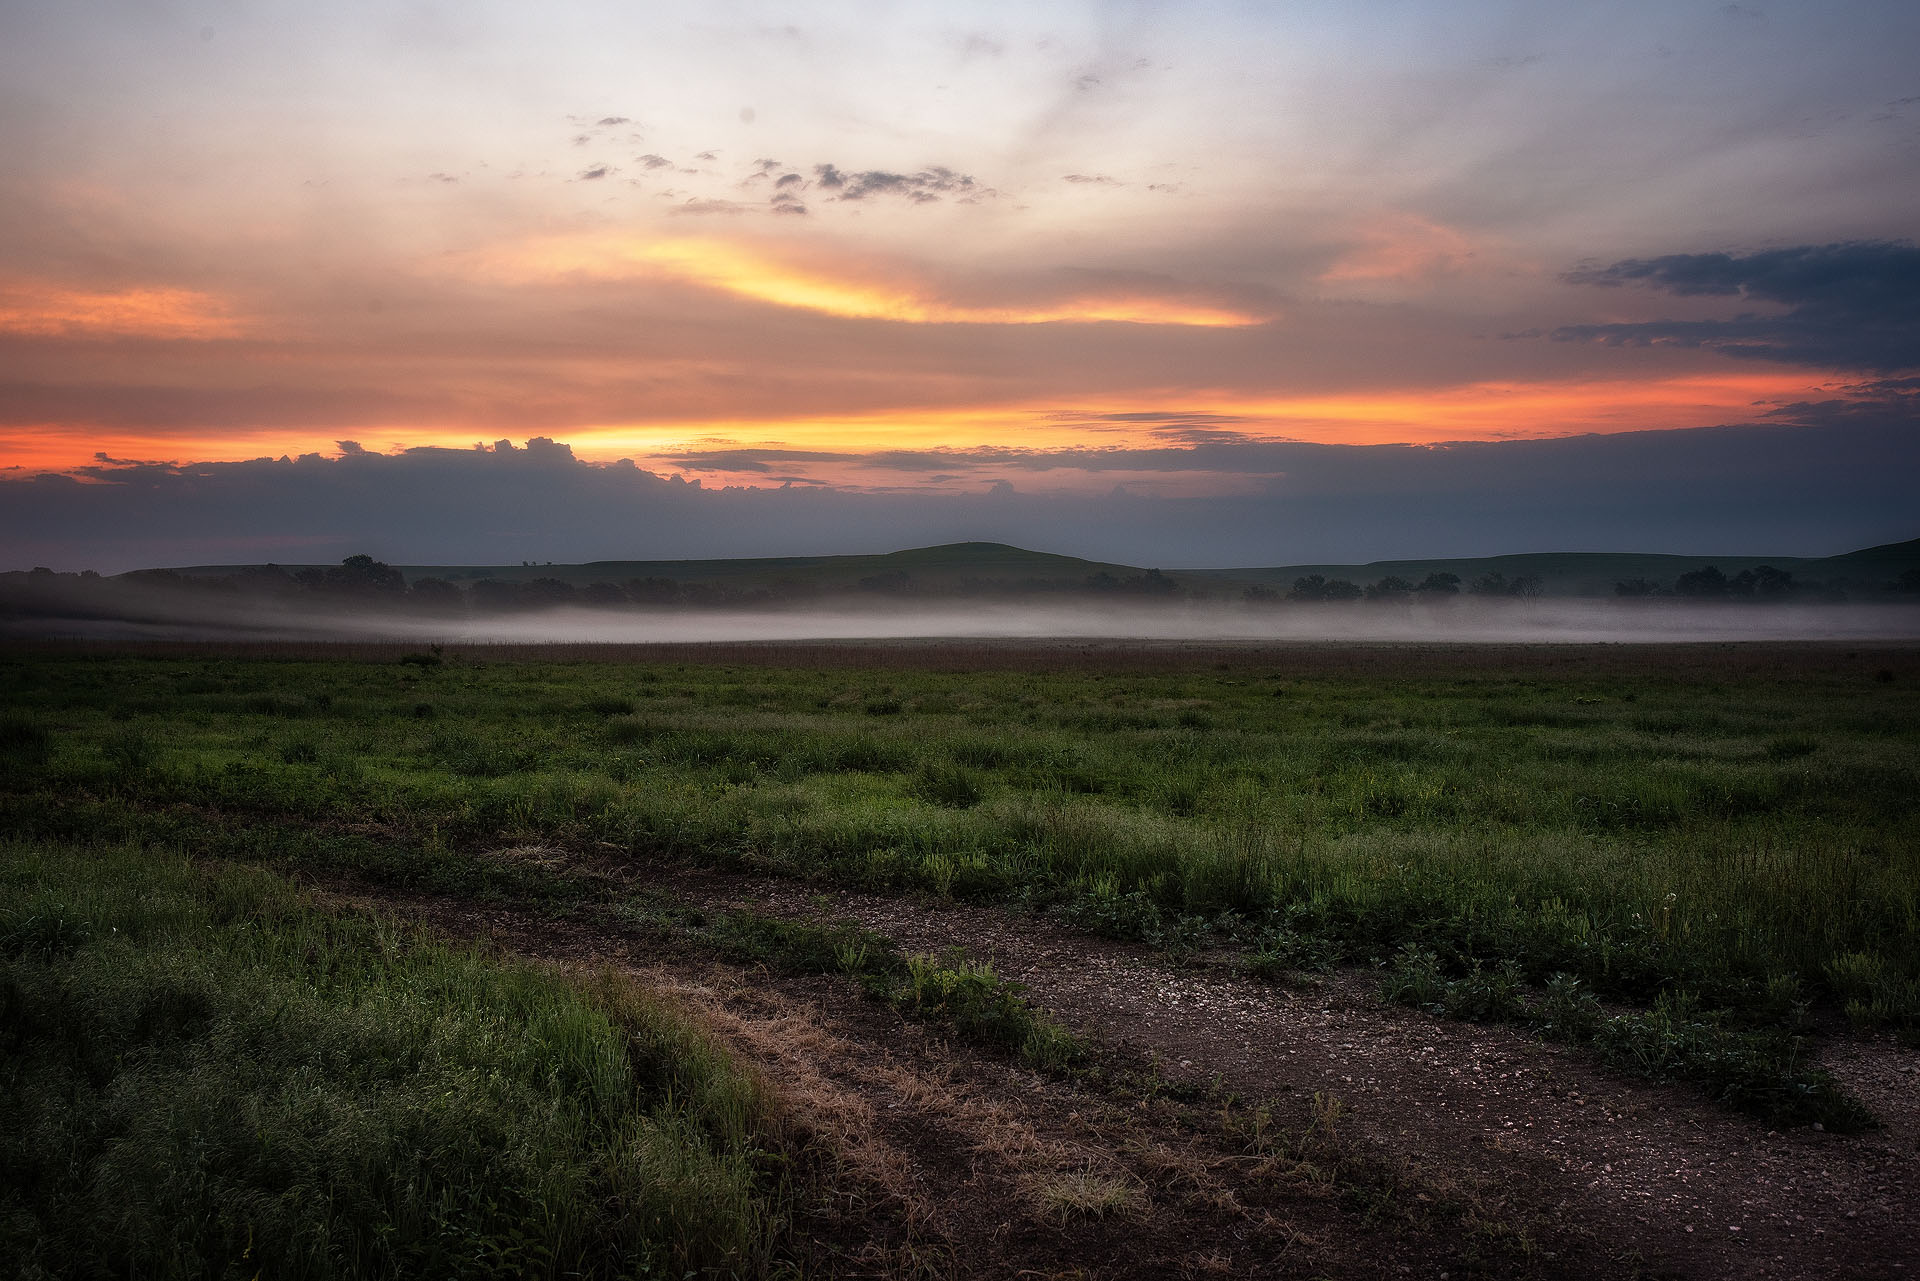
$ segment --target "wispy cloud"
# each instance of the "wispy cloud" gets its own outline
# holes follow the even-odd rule
[[[944,293],[928,279],[868,261],[858,272],[847,263],[811,262],[748,242],[708,238],[638,240],[620,235],[546,239],[482,256],[485,267],[528,279],[574,277],[627,278],[652,274],[766,304],[853,319],[883,320],[909,324],[1019,325],[1108,323],[1216,328],[1258,325],[1268,318],[1229,304],[1204,301],[1134,281],[1124,285],[1089,276],[1067,277],[1046,294],[1028,287],[1017,302],[962,301]],[[720,211],[698,203],[684,207],[693,212]]]
[[[170,287],[139,287],[120,290],[100,291],[23,284],[0,289],[0,332],[49,337],[129,337],[203,341],[238,338],[248,327],[229,302],[204,291]]]

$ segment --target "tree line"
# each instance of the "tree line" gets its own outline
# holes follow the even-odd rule
[[[1639,577],[1615,582],[1614,595],[1623,598],[1675,597],[1699,601],[1730,600],[1773,602],[1808,600],[1827,602],[1846,601],[1856,594],[1913,596],[1920,595],[1920,569],[1908,569],[1891,581],[1863,584],[1844,579],[1822,582],[1797,580],[1793,574],[1767,564],[1741,570],[1730,576],[1716,566],[1708,565],[1680,574],[1670,585]]]

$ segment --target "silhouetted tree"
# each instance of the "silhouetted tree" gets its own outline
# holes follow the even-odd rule
[[[529,582],[521,589],[520,596],[524,606],[530,608],[542,608],[574,604],[577,591],[571,583],[552,577],[540,577]]]
[[[1422,593],[1439,594],[1455,594],[1459,593],[1460,576],[1449,572],[1434,572],[1425,577],[1415,590]]]
[[[408,593],[410,601],[415,607],[425,612],[442,615],[456,614],[464,610],[465,596],[457,585],[447,580],[430,576],[418,579],[411,586]]]
[[[397,595],[405,590],[406,585],[403,573],[365,554],[357,554],[345,558],[339,567],[326,571],[325,584],[328,588],[356,594]]]
[[[1717,567],[1709,565],[1697,570],[1681,574],[1676,581],[1674,589],[1677,595],[1693,598],[1722,598],[1728,593],[1728,579]]]
[[[616,584],[604,581],[599,581],[591,584],[580,592],[580,603],[597,608],[617,608],[629,604],[626,593]]]
[[[1614,594],[1619,597],[1650,597],[1660,593],[1661,589],[1645,578],[1635,578],[1629,580],[1617,581],[1614,586]]]
[[[1791,573],[1766,565],[1744,570],[1728,581],[1727,593],[1734,597],[1780,600],[1794,595],[1798,589]]]
[[[1386,576],[1369,585],[1366,590],[1366,597],[1371,600],[1396,599],[1404,599],[1414,591],[1414,584],[1403,578],[1396,576]]]

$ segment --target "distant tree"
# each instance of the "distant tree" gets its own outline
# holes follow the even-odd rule
[[[1178,584],[1172,579],[1168,577],[1158,568],[1149,568],[1141,575],[1128,579],[1127,583],[1130,588],[1150,595],[1170,595],[1178,592]]]
[[[628,604],[628,598],[625,592],[616,584],[604,581],[599,581],[591,584],[580,592],[580,603],[597,608],[618,608]]]
[[[523,606],[530,608],[544,608],[574,604],[577,591],[571,583],[552,577],[539,577],[526,584],[521,591],[520,596]]]
[[[1661,591],[1655,584],[1644,578],[1635,578],[1629,580],[1617,581],[1614,585],[1614,594],[1619,597],[1637,598],[1654,596]]]
[[[1287,599],[1297,601],[1322,601],[1327,599],[1327,581],[1323,575],[1312,574],[1296,578],[1291,589],[1287,594]]]
[[[352,594],[375,595],[397,595],[405,590],[405,579],[401,572],[365,554],[357,554],[345,558],[339,567],[326,571],[324,582],[327,588]]]
[[[1763,565],[1752,569],[1743,570],[1727,582],[1727,594],[1732,597],[1777,600],[1788,598],[1795,594],[1797,587],[1791,574],[1771,566]]]
[[[1386,576],[1369,585],[1365,592],[1367,599],[1374,600],[1406,599],[1415,589],[1414,584],[1403,578],[1396,576]]]
[[[1334,579],[1326,581],[1324,599],[1331,601],[1344,601],[1361,599],[1365,593],[1362,588],[1349,580],[1341,579]]]
[[[1271,603],[1282,599],[1281,594],[1273,588],[1262,585],[1256,584],[1247,587],[1243,593],[1243,598],[1247,603],[1264,604]]]
[[[1425,577],[1415,590],[1421,593],[1434,594],[1458,594],[1461,580],[1458,575],[1448,572],[1434,572]]]
[[[646,578],[630,580],[626,585],[626,596],[636,604],[652,606],[678,603],[682,595],[681,584],[675,580],[663,577],[651,576]]]
[[[1894,585],[1895,590],[1907,594],[1920,594],[1920,568],[1911,568],[1902,572]]]
[[[1503,573],[1491,572],[1481,576],[1473,581],[1468,588],[1469,594],[1488,596],[1503,596],[1512,594],[1511,585]]]
[[[1544,583],[1538,576],[1525,575],[1517,577],[1510,582],[1510,592],[1513,596],[1527,600],[1538,600],[1544,593]]]
[[[468,591],[470,603],[475,613],[487,614],[513,611],[521,607],[521,592],[518,584],[489,578],[484,578],[472,583]]]
[[[1677,595],[1693,598],[1722,598],[1727,594],[1729,585],[1726,576],[1716,567],[1709,565],[1697,570],[1681,574],[1675,582],[1674,590]]]
[[[410,586],[408,594],[411,604],[422,611],[437,614],[457,614],[464,608],[465,598],[460,588],[448,580],[430,576],[418,579]]]

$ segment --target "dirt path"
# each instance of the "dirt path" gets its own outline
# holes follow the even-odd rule
[[[1199,1106],[1049,1078],[998,1055],[951,1044],[832,978],[791,979],[693,957],[589,915],[563,921],[470,902],[357,892],[464,934],[483,934],[527,955],[574,963],[619,965],[678,997],[763,1069],[832,1167],[835,1201],[807,1211],[814,1267],[832,1275],[1130,1276],[1593,1276],[1906,1278],[1920,1273],[1920,1055],[1886,1045],[1843,1042],[1826,1064],[1888,1123],[1864,1137],[1775,1131],[1684,1091],[1625,1082],[1590,1067],[1575,1054],[1508,1030],[1451,1022],[1380,1004],[1365,973],[1284,990],[1211,968],[1174,965],[1140,947],[1089,937],[1045,919],[995,909],[830,891],[780,880],[647,865],[600,865],[608,879],[714,907],[749,907],[772,915],[854,919],[911,952],[963,951],[1027,986],[1037,1006],[1168,1079],[1270,1101],[1278,1143],[1261,1141]]]
[[[1885,1121],[1880,1132],[1845,1137],[1806,1130],[1782,1132],[1711,1104],[1689,1090],[1627,1082],[1591,1067],[1576,1054],[1506,1029],[1443,1020],[1379,1003],[1369,975],[1348,973],[1310,987],[1284,990],[1219,971],[1172,965],[1144,949],[1081,935],[1050,921],[993,909],[816,890],[786,881],[675,871],[669,885],[676,894],[776,913],[850,917],[915,952],[960,947],[1030,988],[1035,1001],[1070,1025],[1153,1057],[1175,1079],[1219,1082],[1253,1098],[1333,1094],[1344,1104],[1346,1129],[1409,1165],[1432,1187],[1471,1177],[1478,1185],[1511,1189],[1514,1207],[1592,1229],[1622,1260],[1638,1259],[1650,1272],[1688,1277],[1909,1277],[1920,1271],[1920,1056],[1890,1044],[1843,1042],[1825,1064]]]
[[[461,899],[408,895],[337,881],[327,887],[339,899],[401,912],[457,935],[484,938],[523,955],[572,965],[614,965],[676,1000],[757,1066],[781,1097],[826,1197],[802,1208],[796,1234],[808,1274],[848,1277],[1519,1277],[1631,1275],[1593,1253],[1587,1234],[1567,1231],[1524,1240],[1504,1221],[1476,1219],[1476,1205],[1433,1205],[1433,1194],[1405,1186],[1406,1205],[1358,1204],[1355,1177],[1375,1178],[1379,1171],[1345,1151],[1338,1136],[1275,1127],[1263,1139],[1222,1123],[1216,1108],[1034,1072],[1002,1053],[973,1050],[860,995],[842,978],[785,976],[693,956],[590,918],[559,919]]]

